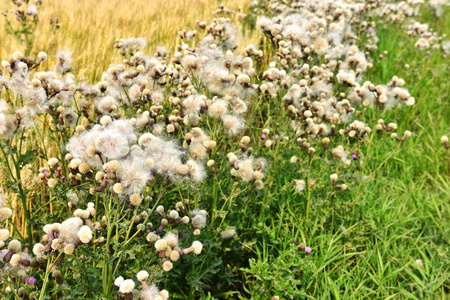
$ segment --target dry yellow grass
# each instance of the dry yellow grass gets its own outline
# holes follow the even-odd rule
[[[114,42],[117,38],[140,37],[146,38],[148,43],[146,50],[155,50],[156,46],[163,45],[172,51],[179,41],[177,32],[181,30],[199,29],[194,22],[198,19],[208,21],[213,19],[212,11],[217,10],[219,3],[236,11],[240,7],[245,11],[250,4],[250,0],[226,0],[222,1],[204,0],[189,1],[185,0],[153,0],[149,1],[133,0],[44,0],[39,16],[40,20],[34,39],[33,54],[43,50],[48,53],[50,57],[54,55],[58,49],[69,49],[73,51],[75,74],[84,75],[89,79],[97,79],[109,64],[120,60],[114,48]],[[15,51],[25,49],[24,45],[19,43],[11,36],[6,35],[4,24],[3,16],[0,20],[0,56],[3,60]],[[49,20],[58,18],[62,28],[55,31]],[[0,4],[0,10],[11,9],[12,5],[6,0],[2,0]]]

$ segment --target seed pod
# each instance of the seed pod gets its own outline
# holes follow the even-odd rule
[[[29,260],[23,259],[18,262],[24,266],[30,266],[31,262]]]
[[[3,261],[8,263],[9,261],[10,263],[11,258],[14,253],[12,250],[9,250],[5,255],[3,258]]]

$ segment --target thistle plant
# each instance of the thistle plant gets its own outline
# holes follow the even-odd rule
[[[118,38],[115,43],[121,59],[105,70],[97,83],[73,73],[72,50],[60,50],[49,58],[41,51],[35,59],[18,52],[3,60],[0,75],[0,143],[3,170],[3,193],[0,199],[0,288],[11,291],[5,297],[27,297],[32,299],[61,298],[148,299],[230,297],[268,299],[282,297],[296,299],[306,296],[319,247],[310,242],[314,231],[302,232],[295,225],[283,223],[284,201],[295,201],[296,209],[292,214],[300,224],[343,235],[361,215],[363,188],[373,181],[372,160],[376,143],[384,145],[385,161],[416,137],[409,124],[393,121],[392,115],[401,110],[412,111],[417,102],[407,81],[395,75],[380,83],[365,78],[376,62],[389,57],[388,52],[375,59],[377,47],[376,21],[400,22],[414,37],[421,36],[416,47],[422,49],[445,44],[423,24],[406,25],[415,14],[415,3],[308,1],[253,1],[246,20],[254,20],[261,35],[260,45],[240,45],[239,28],[231,20],[238,12],[220,5],[211,22],[197,20],[195,29],[178,32],[179,43],[173,53],[162,46],[152,53],[146,52],[146,38]],[[281,244],[285,248],[275,266],[263,261],[265,254]],[[291,230],[300,238],[294,242],[275,236],[273,227]],[[47,59],[54,63],[53,69],[46,66]],[[440,139],[448,149],[448,137]],[[284,282],[276,282],[282,276],[289,278]]]
[[[42,4],[42,0],[28,1],[16,0],[12,0],[15,9],[11,12],[6,11],[2,13],[5,18],[6,24],[6,32],[11,35],[15,37],[19,42],[25,43],[25,56],[30,55],[34,42],[34,33],[37,27],[39,20],[39,11]]]

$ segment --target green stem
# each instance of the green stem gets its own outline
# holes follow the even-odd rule
[[[47,261],[47,266],[46,270],[43,284],[40,295],[39,300],[43,299],[43,298],[45,294],[46,286],[48,282],[48,278],[50,270],[52,269],[54,265],[64,252],[60,252],[58,256],[56,258],[51,264],[50,261],[50,257]]]

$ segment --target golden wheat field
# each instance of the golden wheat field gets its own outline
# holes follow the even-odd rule
[[[153,0],[149,1],[133,0],[126,1],[116,0],[109,1],[105,0],[49,0],[42,6],[42,10],[39,14],[40,23],[34,34],[33,52],[38,52],[45,48],[50,55],[60,49],[68,49],[73,51],[74,67],[80,74],[92,79],[97,79],[110,63],[120,61],[120,57],[116,56],[114,45],[116,39],[135,37],[144,37],[147,41],[147,50],[155,51],[157,46],[164,46],[173,51],[180,41],[178,31],[196,29],[196,20],[207,21],[214,19],[213,13],[220,3],[231,9],[244,12],[249,8],[250,0],[227,0],[223,1],[205,0],[192,1],[182,0]],[[24,46],[13,37],[0,30],[0,56],[5,57],[17,50],[23,50]],[[10,1],[2,0],[3,5],[0,9],[4,11],[8,8],[12,8]],[[54,24],[50,24],[50,20],[58,20],[61,26],[57,30]],[[251,35],[256,33],[248,33],[246,42],[256,41]],[[3,17],[0,24],[5,26]]]

